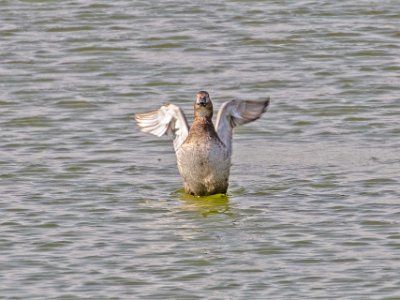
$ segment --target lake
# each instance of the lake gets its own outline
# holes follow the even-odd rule
[[[259,1],[253,0],[211,1],[96,1],[4,0],[0,12],[0,270],[0,299],[396,299],[400,299],[400,4],[396,1]],[[208,90],[216,108],[230,99],[256,100],[271,96],[271,107],[262,118],[235,130],[230,185],[227,196],[197,198],[184,195],[170,137],[157,138],[140,132],[133,119],[135,113],[154,110],[167,101],[181,106],[191,122],[194,97],[198,90]]]

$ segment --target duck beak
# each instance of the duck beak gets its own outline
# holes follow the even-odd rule
[[[198,105],[205,107],[207,103],[207,99],[204,97],[202,97],[198,103]]]

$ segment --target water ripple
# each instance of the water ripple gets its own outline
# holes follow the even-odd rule
[[[319,299],[394,299],[398,297],[399,227],[399,127],[399,11],[397,3],[387,0],[377,3],[313,1],[279,2],[234,1],[203,4],[177,0],[156,3],[143,1],[69,1],[28,0],[3,2],[1,11],[0,124],[0,208],[2,212],[0,245],[1,297],[17,299],[133,299],[274,298]],[[263,118],[236,130],[229,195],[200,199],[183,194],[170,138],[156,139],[139,132],[132,119],[134,113],[154,109],[166,101],[180,104],[191,120],[193,95],[202,88],[209,91],[217,108],[226,100],[272,98],[271,108]]]

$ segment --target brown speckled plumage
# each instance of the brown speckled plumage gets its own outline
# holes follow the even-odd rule
[[[231,161],[232,145],[232,135],[233,129],[236,125],[243,124],[256,120],[265,112],[269,102],[269,98],[264,101],[243,101],[233,100],[224,103],[219,111],[215,128],[212,121],[213,111],[213,106],[208,93],[200,90],[197,94],[194,106],[195,114],[193,124],[189,130],[184,114],[177,106],[170,104],[163,106],[157,111],[135,115],[135,118],[142,130],[159,136],[169,133],[175,134],[174,143],[178,168],[183,179],[186,193],[199,196],[209,195],[227,192]]]

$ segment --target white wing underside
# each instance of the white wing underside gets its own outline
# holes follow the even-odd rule
[[[177,106],[173,104],[167,104],[160,107],[160,109],[151,112],[136,114],[135,119],[141,131],[153,134],[157,136],[170,135],[174,135],[174,146],[175,152],[178,150],[188,136],[189,128],[186,118],[182,110]],[[233,130],[236,126],[248,123],[257,120],[266,111],[269,104],[269,97],[264,101],[233,100],[223,103],[217,115],[216,130],[220,139],[225,145],[230,153],[232,149],[232,138]]]
[[[188,124],[185,116],[182,110],[177,106],[173,104],[167,104],[162,106],[158,110],[150,112],[145,113],[135,114],[135,119],[138,125],[141,129],[141,131],[145,132],[150,133],[157,136],[170,135],[174,135],[174,146],[175,152],[177,151],[185,140],[188,134],[189,130]]]
[[[216,128],[219,137],[228,149],[230,153],[232,149],[232,138],[233,128],[238,125],[242,125],[256,120],[266,111],[270,100],[268,96],[267,100],[261,101],[233,100],[223,103],[217,115]]]

